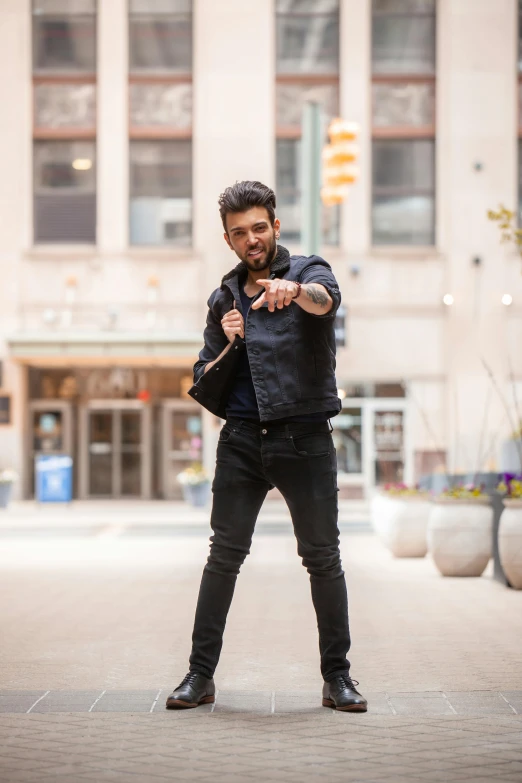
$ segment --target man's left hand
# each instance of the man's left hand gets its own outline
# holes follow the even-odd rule
[[[298,285],[293,281],[282,279],[275,279],[271,280],[265,279],[260,279],[256,281],[258,285],[263,286],[264,290],[261,296],[252,303],[251,308],[254,310],[259,309],[266,301],[268,304],[268,310],[273,313],[275,308],[280,309],[291,304],[298,291]]]

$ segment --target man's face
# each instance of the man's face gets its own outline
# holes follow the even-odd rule
[[[226,217],[227,231],[224,235],[226,241],[229,246],[251,271],[256,272],[262,271],[269,267],[275,256],[276,250],[276,238],[279,234],[280,224],[278,218],[274,222],[274,227],[270,223],[268,212],[264,207],[253,207],[245,212],[237,213],[229,213]]]

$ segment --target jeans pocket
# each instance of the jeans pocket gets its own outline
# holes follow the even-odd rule
[[[331,434],[321,432],[317,433],[310,433],[291,437],[292,444],[295,451],[299,456],[308,457],[324,457],[330,455],[332,448],[332,443]]]
[[[222,428],[220,432],[218,442],[219,444],[228,442],[235,431],[233,428],[226,424]]]

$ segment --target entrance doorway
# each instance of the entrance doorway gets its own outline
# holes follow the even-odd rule
[[[149,406],[139,401],[121,401],[100,400],[90,402],[81,410],[80,425],[81,462],[80,467],[80,498],[151,498],[151,419]]]

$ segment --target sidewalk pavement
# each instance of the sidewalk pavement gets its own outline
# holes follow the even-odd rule
[[[202,566],[208,550],[208,529],[193,536],[183,532],[189,518],[165,506],[169,530],[175,517],[179,522],[177,536],[150,524],[148,534],[130,535],[125,521],[146,519],[149,509],[139,504],[120,506],[87,504],[53,514],[52,508],[43,511],[44,530],[59,522],[66,528],[60,536],[34,536],[34,512],[28,513],[27,527],[12,531],[18,507],[11,510],[0,540],[0,780],[4,783],[66,783],[110,781],[256,781],[359,781],[363,783],[522,782],[522,591],[510,591],[486,575],[478,579],[441,578],[430,559],[395,560],[372,534],[351,528],[341,536],[341,550],[349,588],[352,635],[351,668],[370,704],[367,715],[337,713],[321,706],[316,626],[306,572],[301,566],[289,526],[257,535],[238,581],[216,678],[219,691],[215,705],[182,712],[164,711],[164,698],[186,671],[192,622]],[[118,536],[92,534],[98,523],[113,525],[115,513],[125,524]]]
[[[26,529],[32,530],[36,533],[38,528],[49,530],[71,530],[87,528],[104,534],[119,529],[148,532],[166,530],[171,526],[183,531],[191,529],[201,533],[209,529],[210,504],[202,508],[196,508],[182,501],[102,500],[75,501],[69,504],[48,503],[40,504],[34,501],[13,502],[7,509],[0,509],[0,531]],[[341,530],[345,529],[370,531],[369,502],[362,500],[339,500],[339,525]],[[260,513],[256,529],[266,531],[281,527],[285,532],[291,532],[291,519],[286,505],[283,500],[270,499],[265,502]]]

